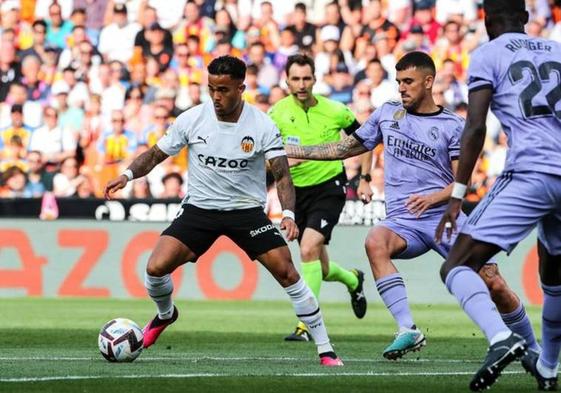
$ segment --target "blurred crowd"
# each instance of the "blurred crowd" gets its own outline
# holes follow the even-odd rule
[[[136,155],[154,145],[169,125],[182,111],[207,100],[205,67],[213,57],[229,54],[243,58],[248,64],[245,99],[264,111],[287,94],[283,69],[288,56],[300,52],[310,53],[316,60],[316,92],[349,105],[362,123],[373,110],[387,100],[400,99],[395,82],[395,63],[406,51],[421,50],[431,54],[437,66],[434,94],[437,103],[465,116],[467,105],[466,72],[471,51],[488,39],[483,25],[481,1],[471,0],[74,0],[1,0],[0,8],[0,198],[39,197],[50,190],[58,197],[100,197],[106,181],[124,170]],[[135,180],[119,196],[123,198],[176,198],[185,196],[188,172],[186,151],[167,160],[144,179]],[[468,199],[475,202],[483,196],[503,167],[507,146],[499,122],[490,114],[487,142],[474,173]],[[561,41],[561,9],[559,0],[527,0],[530,21],[527,26],[527,34]],[[383,198],[383,157],[379,147],[375,152],[372,171],[374,195]],[[349,181],[355,182],[360,170],[358,158],[345,161]]]

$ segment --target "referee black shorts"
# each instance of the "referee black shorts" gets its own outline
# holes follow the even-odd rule
[[[316,185],[304,187],[296,187],[296,200],[295,215],[296,223],[299,229],[299,236],[298,241],[300,242],[305,229],[310,228],[319,232],[325,237],[324,244],[329,244],[333,229],[338,222],[346,201],[346,187],[347,179],[345,173],[342,173],[322,183]]]
[[[258,256],[275,248],[287,245],[282,235],[269,219],[262,208],[258,207],[254,208],[227,211],[202,209],[192,205],[188,204],[182,206],[177,216],[167,229],[163,230],[162,235],[172,236],[183,243],[199,257],[209,249],[218,237],[225,235],[237,244],[253,261]]]

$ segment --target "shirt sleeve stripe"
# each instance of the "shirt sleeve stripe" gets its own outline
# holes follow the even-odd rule
[[[273,147],[265,151],[265,153],[270,152],[268,151],[279,150],[284,150],[284,147],[282,146],[278,147]]]
[[[359,136],[356,132],[353,132],[352,136],[356,139],[363,145],[364,145],[364,139]]]
[[[286,153],[283,148],[282,150],[273,150],[275,151],[270,150],[267,152],[265,152],[265,159],[268,160],[278,157],[282,156],[286,156]]]
[[[470,93],[485,89],[488,89],[493,90],[493,85],[488,83],[486,84],[479,85],[472,87],[470,87],[469,90]]]
[[[348,127],[344,128],[344,133],[345,131],[346,135],[350,135],[355,131],[360,128],[361,124],[355,119]]]

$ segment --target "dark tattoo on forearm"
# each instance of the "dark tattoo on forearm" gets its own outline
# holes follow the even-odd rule
[[[163,161],[169,156],[161,150],[160,150],[156,144],[154,146],[140,155],[130,164],[129,169],[133,172],[134,178],[138,178],[142,177],[146,175],[157,165]]]
[[[295,208],[295,191],[289,169],[288,159],[284,156],[280,156],[269,160],[271,171],[275,179],[277,186],[277,193],[283,210],[287,209],[293,211]]]
[[[301,146],[287,145],[285,148],[290,158],[294,158],[316,160],[337,160],[344,159],[358,155],[368,151],[354,136],[350,135],[338,142],[326,144],[305,146]]]

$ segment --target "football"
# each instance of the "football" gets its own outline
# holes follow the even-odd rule
[[[128,319],[122,318],[116,318],[106,323],[101,329],[98,338],[98,343],[99,349],[104,358],[111,362],[132,362],[139,356],[143,349],[143,333],[139,326],[134,322]]]

